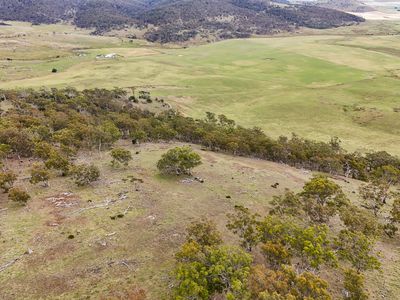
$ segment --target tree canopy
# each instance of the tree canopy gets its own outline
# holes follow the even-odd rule
[[[176,175],[181,175],[183,174],[190,175],[193,168],[201,164],[201,157],[196,153],[188,146],[182,147],[176,147],[170,150],[166,153],[162,155],[161,159],[157,162],[157,167],[161,172],[165,174]]]

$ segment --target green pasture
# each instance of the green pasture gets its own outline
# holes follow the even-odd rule
[[[132,41],[117,37],[96,37],[67,25],[31,26],[24,23],[12,23],[13,26],[0,28],[0,88],[51,87],[73,86],[80,89],[98,87],[137,87],[151,90],[154,95],[165,97],[173,105],[186,114],[196,117],[202,117],[206,111],[222,113],[235,120],[242,126],[259,126],[272,136],[296,134],[313,139],[326,140],[333,136],[338,136],[349,150],[365,151],[383,149],[399,155],[400,113],[399,88],[400,64],[400,36],[356,34],[358,28],[338,30],[336,34],[331,29],[325,36],[319,31],[308,35],[237,40],[232,40],[186,48],[163,47],[136,40]],[[118,53],[117,59],[95,59],[98,54]],[[11,37],[17,32],[23,32],[25,36]],[[57,68],[58,73],[51,73],[52,68]],[[373,30],[383,26],[380,22]],[[359,30],[365,30],[364,24]],[[7,56],[14,60],[7,61]]]

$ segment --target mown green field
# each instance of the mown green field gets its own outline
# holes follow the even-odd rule
[[[12,23],[13,27],[0,27],[0,88],[49,87],[73,86],[81,89],[92,87],[127,87],[136,86],[152,90],[153,94],[166,97],[170,103],[188,115],[202,117],[205,111],[223,113],[245,126],[259,126],[272,136],[296,134],[313,139],[327,140],[333,136],[338,136],[349,150],[369,151],[383,149],[399,155],[400,112],[395,111],[400,108],[400,35],[368,35],[367,24],[358,28],[333,30],[300,36],[230,40],[212,44],[182,48],[162,47],[141,41],[131,41],[116,37],[96,37],[67,25],[31,26],[24,23]],[[376,33],[384,26],[392,28],[393,32],[397,32],[399,23],[384,24],[371,24],[371,32]],[[117,53],[122,56],[116,59],[96,59],[97,54]],[[59,73],[51,74],[51,68],[57,68]]]

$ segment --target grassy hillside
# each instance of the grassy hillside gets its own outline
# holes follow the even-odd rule
[[[72,181],[61,178],[51,178],[49,188],[33,186],[26,180],[31,161],[8,161],[9,166],[20,171],[20,180],[17,184],[26,188],[33,197],[25,209],[8,204],[5,194],[0,195],[1,238],[0,249],[0,263],[7,262],[20,258],[15,264],[0,273],[0,299],[22,299],[31,298],[52,299],[109,299],[127,290],[145,289],[150,299],[164,299],[168,296],[169,271],[173,263],[173,256],[184,238],[184,229],[190,222],[202,216],[207,216],[216,222],[228,241],[233,242],[233,237],[225,227],[227,212],[232,211],[234,205],[245,205],[262,214],[268,211],[271,196],[283,193],[285,187],[298,191],[311,176],[310,172],[268,162],[202,151],[195,147],[202,157],[203,165],[195,169],[195,175],[205,179],[204,183],[182,178],[167,178],[159,175],[155,165],[161,155],[174,144],[146,144],[136,147],[124,142],[120,145],[131,151],[135,159],[129,167],[111,168],[109,155],[105,152],[81,153],[76,162],[93,162],[101,169],[101,180],[91,187],[77,188]],[[382,256],[383,267],[382,272],[371,272],[366,282],[372,299],[395,299],[399,289],[397,268],[400,257],[398,239],[377,244]],[[353,201],[357,201],[353,192],[360,183],[355,181],[346,182],[338,178],[338,182]],[[337,297],[340,293],[333,282],[331,290]],[[270,187],[276,182],[281,183],[277,189]],[[132,176],[143,181],[131,182]],[[30,254],[23,254],[29,249]]]
[[[389,28],[394,32],[399,28],[397,23],[374,23],[364,26],[333,31],[305,36],[265,38],[234,40],[182,49],[163,48],[140,41],[133,41],[112,37],[98,37],[89,35],[87,31],[61,25],[31,26],[25,23],[12,23],[14,26],[2,26],[0,41],[0,88],[55,86],[74,86],[79,88],[106,87],[139,85],[151,89],[153,94],[167,97],[169,102],[191,116],[202,117],[205,111],[223,113],[245,126],[259,126],[272,136],[288,135],[294,132],[305,137],[327,141],[332,136],[339,136],[349,150],[385,149],[395,154],[400,154],[397,143],[400,127],[398,94],[399,90],[400,49],[397,36],[379,34]],[[116,59],[96,59],[97,54],[117,53],[121,56]],[[51,73],[52,68],[57,68],[58,73]],[[368,36],[369,31],[379,35]]]

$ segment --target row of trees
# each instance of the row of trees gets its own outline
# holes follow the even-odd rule
[[[45,155],[54,163],[55,157],[65,161],[81,149],[109,149],[119,138],[132,139],[135,143],[161,140],[166,141],[175,140],[200,144],[214,151],[222,151],[236,155],[249,156],[289,164],[293,166],[345,176],[363,180],[385,176],[386,172],[382,168],[389,168],[400,171],[400,159],[385,152],[374,152],[363,155],[359,153],[349,153],[341,148],[340,142],[336,137],[327,143],[307,140],[294,135],[290,138],[282,137],[276,140],[270,138],[259,128],[243,128],[223,115],[208,113],[204,120],[197,120],[182,116],[174,111],[163,112],[157,115],[137,108],[122,89],[107,90],[99,89],[79,91],[69,88],[61,90],[56,89],[35,91],[31,90],[21,91],[0,91],[0,101],[6,99],[12,103],[14,108],[2,113],[0,124],[0,160],[11,155],[26,157]],[[54,149],[39,149],[45,147]],[[47,153],[39,153],[43,150]]]
[[[218,296],[228,299],[299,299],[333,299],[328,284],[320,275],[321,269],[342,278],[342,299],[360,300],[369,298],[364,286],[364,272],[380,269],[380,263],[374,250],[375,243],[380,237],[382,226],[369,210],[352,205],[338,185],[324,176],[315,176],[304,185],[303,190],[299,193],[288,192],[271,200],[272,208],[269,215],[262,217],[243,206],[235,206],[234,211],[227,215],[227,228],[238,237],[240,247],[225,245],[221,234],[210,220],[201,220],[193,223],[188,227],[186,241],[176,255],[175,282],[174,295],[175,299],[211,299]],[[396,199],[393,204],[391,218],[398,218],[399,207]],[[341,224],[335,224],[330,220],[336,215],[340,216]]]
[[[342,149],[338,139],[334,138],[328,143],[307,140],[294,135],[290,138],[282,137],[276,140],[270,138],[258,128],[247,129],[237,125],[225,116],[207,113],[205,119],[197,120],[182,116],[173,110],[158,115],[138,109],[124,90],[120,89],[109,90],[97,89],[80,91],[69,88],[34,91],[30,90],[18,91],[10,90],[0,91],[0,101],[8,100],[13,107],[1,113],[0,126],[0,162],[3,166],[0,178],[0,185],[10,190],[13,176],[3,163],[12,157],[33,157],[43,162],[32,168],[32,183],[43,182],[46,186],[49,176],[49,170],[63,176],[75,174],[76,183],[85,184],[98,178],[92,166],[74,166],[72,162],[78,151],[88,149],[108,150],[119,139],[131,139],[135,143],[150,141],[169,141],[174,140],[199,144],[213,151],[220,151],[237,155],[254,157],[288,164],[294,166],[370,181],[364,190],[365,205],[377,214],[392,196],[390,188],[400,182],[400,159],[385,152],[374,152],[363,155],[359,153],[349,153]],[[175,150],[161,160],[158,166],[162,172],[190,173],[190,169],[199,163],[199,158],[193,156],[189,159],[193,165],[186,167],[187,162],[180,165],[172,161],[185,154]],[[117,149],[112,152],[114,165],[127,163],[130,159],[130,154]],[[386,227],[387,232],[394,231],[397,227],[394,221]],[[82,180],[79,172],[94,178]],[[333,210],[327,206],[326,210]]]
[[[41,144],[36,150],[38,157],[42,158],[44,162],[37,162],[32,165],[30,171],[30,178],[29,182],[34,185],[41,183],[44,187],[48,187],[51,176],[51,170],[54,169],[59,172],[64,176],[70,175],[76,185],[81,187],[86,186],[96,181],[100,178],[100,172],[99,168],[92,164],[85,164],[75,165],[62,156],[49,145]],[[17,175],[8,170],[3,170],[0,174],[0,187],[5,193],[9,193],[10,200],[24,204],[30,199],[30,196],[19,188],[12,187],[17,179]],[[114,167],[121,165],[127,166],[132,159],[131,151],[121,148],[116,148],[111,150],[110,155],[112,159],[110,164]]]
[[[54,152],[50,145],[41,144],[36,151],[37,155],[43,159],[43,162],[37,162],[33,164],[30,170],[30,178],[29,182],[34,185],[41,183],[44,187],[48,187],[51,176],[51,170],[54,169],[64,176],[70,175],[77,186],[81,187],[86,186],[96,181],[100,178],[100,172],[99,168],[92,164],[84,164],[76,165],[61,157],[58,152]],[[157,165],[161,173],[178,175],[185,174],[190,175],[192,168],[201,164],[201,157],[189,147],[177,147],[170,150],[162,156]],[[9,192],[9,199],[24,205],[31,197],[24,191],[19,188],[12,187],[17,179],[17,175],[9,170],[0,172],[0,187],[5,193]],[[123,148],[115,148],[110,151],[111,161],[111,166],[115,168],[122,166],[127,167],[133,158],[131,152]]]
[[[100,172],[99,168],[92,164],[83,164],[75,165],[67,160],[59,159],[59,157],[50,160],[51,154],[43,156],[44,162],[37,162],[33,164],[30,170],[30,178],[29,182],[34,185],[41,183],[45,187],[49,187],[49,181],[52,175],[51,169],[58,170],[64,176],[70,175],[77,186],[81,187],[89,185],[100,178]],[[185,147],[176,147],[163,154],[157,165],[158,168],[162,174],[173,175],[180,175],[182,174],[191,175],[191,169],[201,164],[201,157],[189,147]],[[30,196],[19,188],[14,188],[13,185],[17,179],[17,175],[10,171],[4,171],[0,173],[0,187],[5,193],[10,192],[9,195],[10,200],[24,204],[30,199]],[[122,166],[127,167],[133,158],[131,152],[123,148],[115,148],[110,151],[111,161],[111,166],[115,168]],[[46,148],[42,147],[39,149],[43,150]],[[46,156],[49,159],[45,160]]]

